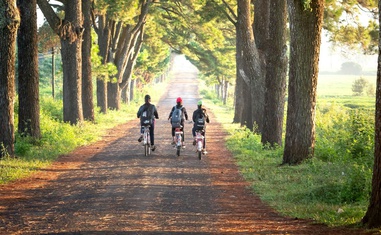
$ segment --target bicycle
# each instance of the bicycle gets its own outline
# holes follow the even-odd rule
[[[149,131],[150,125],[144,125],[146,126],[142,126],[143,130],[143,140],[144,152],[145,156],[151,155],[150,154],[151,150],[150,133],[150,129]]]
[[[179,156],[180,156],[180,151],[182,147],[182,136],[183,132],[181,131],[181,127],[177,128],[175,128],[175,139],[176,155]]]
[[[201,160],[201,156],[203,153],[204,139],[206,138],[202,135],[204,132],[204,130],[197,130],[195,131],[196,135],[195,139],[196,143],[196,151],[198,155],[199,160]]]

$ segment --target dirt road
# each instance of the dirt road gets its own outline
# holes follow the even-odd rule
[[[114,129],[101,141],[90,146],[80,148],[69,155],[64,156],[50,168],[22,181],[0,187],[0,234],[223,234],[360,234],[359,230],[333,229],[320,225],[314,225],[309,221],[287,218],[280,216],[260,201],[258,197],[250,192],[238,171],[231,154],[224,145],[224,139],[227,135],[216,121],[210,109],[211,121],[207,129],[208,142],[207,147],[209,154],[199,161],[191,142],[191,124],[185,126],[187,148],[183,151],[180,157],[175,157],[175,151],[170,144],[171,140],[170,127],[167,117],[178,96],[182,97],[190,118],[198,100],[198,87],[194,72],[189,70],[175,73],[175,79],[171,84],[167,92],[157,104],[160,118],[156,123],[155,138],[157,149],[152,155],[144,157],[143,148],[137,141],[139,129],[138,120],[121,125]]]

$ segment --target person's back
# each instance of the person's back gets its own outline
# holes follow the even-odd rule
[[[197,104],[197,109],[193,112],[192,119],[194,125],[192,129],[192,133],[194,138],[193,145],[196,145],[196,139],[195,141],[196,135],[196,131],[199,130],[203,130],[201,134],[205,137],[206,127],[206,123],[208,123],[210,122],[209,117],[207,113],[205,108],[202,107],[202,102],[200,99]],[[203,153],[206,154],[206,137],[205,139],[204,137],[203,149],[204,147]]]
[[[141,131],[141,135],[138,141],[141,142],[143,138],[143,130],[144,132],[143,126],[151,126],[149,127],[150,133],[150,138],[152,149],[153,152],[155,150],[154,139],[154,134],[155,118],[159,119],[158,113],[155,105],[154,105],[150,103],[151,99],[150,95],[146,95],[145,98],[145,104],[141,105],[137,113],[137,117],[140,118],[140,123],[142,127],[140,133]]]
[[[185,108],[182,104],[182,98],[180,97],[179,96],[176,100],[176,104],[172,109],[170,112],[168,119],[169,120],[170,120],[172,128],[172,145],[176,144],[175,143],[175,129],[178,128],[183,132],[182,137],[183,148],[185,147],[184,140],[185,140],[184,135],[184,124],[185,120],[188,120],[188,116],[187,112]]]

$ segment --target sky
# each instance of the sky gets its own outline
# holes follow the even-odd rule
[[[357,52],[340,51],[340,48],[332,49],[332,43],[328,42],[328,38],[322,35],[322,41],[320,54],[319,67],[319,71],[339,71],[342,63],[347,62],[354,62],[362,66],[363,71],[377,71],[377,63],[378,55],[367,55],[367,56]]]

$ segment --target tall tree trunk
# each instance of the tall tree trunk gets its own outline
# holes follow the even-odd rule
[[[265,65],[262,60],[257,59],[253,59],[252,62],[257,64],[252,65],[261,72],[256,77],[254,72],[253,74],[251,85],[252,107],[252,114],[253,122],[255,125],[255,131],[261,133],[263,128],[264,109],[265,95],[265,76],[266,74]],[[256,48],[255,52],[259,54],[251,56],[260,56],[265,58],[265,53],[267,49],[267,43],[269,35],[269,24],[270,0],[254,0],[254,19],[252,27],[253,32],[255,41],[254,45]]]
[[[82,34],[83,30],[82,25],[82,1],[78,0],[68,0],[65,6],[65,22],[68,29],[65,33],[71,35],[67,37],[63,35],[60,37],[62,49],[61,50],[63,65],[63,99],[64,121],[72,124],[76,124],[83,121],[82,94]]]
[[[69,0],[65,1],[65,19],[61,20],[56,14],[46,0],[37,0],[39,6],[52,29],[59,35],[61,42],[61,51],[63,67],[63,112],[64,121],[72,124],[76,124],[83,121],[82,96],[82,36],[83,32],[82,19],[82,1],[78,0]]]
[[[18,0],[18,7],[20,11],[21,21],[17,39],[18,49],[18,90],[19,108],[18,115],[19,119],[18,126],[18,131],[21,135],[30,136],[36,138],[40,138],[40,117],[39,94],[38,54],[37,45],[37,15],[36,10],[37,0]]]
[[[314,153],[315,137],[315,118],[316,94],[321,37],[322,24],[324,8],[324,0],[311,0],[307,10],[300,0],[288,0],[288,5],[290,24],[290,33],[291,37],[290,44],[290,54],[288,98],[288,104],[286,130],[286,136],[283,160],[283,164],[297,164],[307,158],[312,157]]]
[[[374,163],[372,181],[372,190],[369,205],[366,213],[361,222],[370,228],[374,228],[381,227],[381,41],[379,40],[379,45],[378,46],[379,50],[378,59],[377,78],[376,101],[375,124],[375,142],[374,159]],[[381,38],[381,11],[379,11],[379,39]],[[378,8],[381,9],[381,0],[378,0]]]
[[[118,110],[120,109],[121,91],[121,90],[118,83],[112,82],[108,82],[107,85],[107,104],[110,110]]]
[[[106,114],[108,109],[107,103],[107,83],[102,77],[98,77],[97,80],[97,107],[100,107],[100,112]]]
[[[266,49],[266,80],[265,84],[266,90],[265,94],[264,117],[262,136],[262,143],[265,144],[269,143],[272,146],[277,145],[282,146],[282,137],[284,113],[286,83],[288,56],[287,58],[286,31],[287,12],[286,5],[286,0],[270,0],[270,18],[269,37]]]
[[[241,73],[238,71],[243,70],[244,64],[243,66],[242,51],[241,46],[242,42],[240,28],[238,25],[238,21],[235,26],[236,26],[236,77],[234,94],[234,104],[235,108],[234,113],[233,123],[243,123],[243,115],[242,117],[244,106],[245,108],[244,103],[245,99],[244,98],[244,94],[243,90],[245,86],[245,83],[241,74]]]
[[[263,98],[260,98],[261,94],[254,94],[253,90],[260,92],[263,88],[261,84],[263,73],[263,60],[260,55],[259,51],[257,50],[252,26],[251,13],[251,0],[239,0],[238,3],[238,27],[241,34],[242,43],[240,47],[241,51],[237,52],[242,54],[243,63],[244,65],[242,69],[239,69],[239,72],[246,83],[246,87],[249,87],[251,94],[243,97],[249,97],[250,103],[245,104],[245,109],[243,109],[244,112],[251,112],[247,114],[245,113],[243,115],[244,119],[247,119],[246,124],[250,130],[254,130],[254,122],[260,124],[263,117],[263,111],[260,116],[259,114],[261,109],[263,110]]]
[[[131,79],[131,81],[129,91],[129,99],[130,101],[134,100],[135,96],[134,95],[135,91],[135,87],[136,81],[135,79]]]
[[[111,25],[115,22],[111,21],[108,21],[105,15],[100,15],[98,18],[98,27],[95,28],[98,35],[98,44],[100,52],[99,52],[102,59],[102,64],[104,65],[108,63],[108,59],[111,39]],[[107,82],[103,76],[98,76],[97,79],[97,106],[100,107],[100,112],[106,114],[108,109],[107,100]]]
[[[3,0],[0,9],[0,46],[1,50],[0,57],[0,157],[3,157],[7,155],[14,156],[14,112],[15,82],[16,37],[20,22],[19,10],[17,9],[16,0]]]
[[[223,104],[225,105],[227,104],[228,94],[229,82],[226,80],[224,80],[224,93],[223,91],[224,95],[223,100]]]
[[[82,8],[84,19],[83,25],[84,29],[82,45],[82,97],[83,115],[85,120],[94,121],[94,111],[93,92],[93,88],[91,66],[91,52],[92,42],[91,31],[92,27],[91,18],[91,0],[82,0]]]

